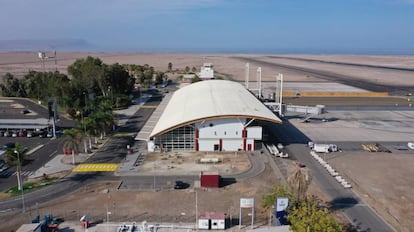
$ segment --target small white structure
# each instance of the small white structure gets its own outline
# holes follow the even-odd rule
[[[192,80],[197,76],[194,74],[184,74],[182,80],[184,82],[188,83],[192,82]]]
[[[200,70],[199,77],[204,80],[213,79],[214,79],[214,72],[213,65],[210,63],[204,63]]]
[[[198,219],[198,229],[217,230],[224,230],[226,229],[225,218],[225,213],[221,212],[206,212],[202,214],[201,214]]]

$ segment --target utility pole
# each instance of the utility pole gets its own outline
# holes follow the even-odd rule
[[[18,180],[18,190],[22,191],[21,192],[22,206],[22,212],[25,213],[25,207],[24,194],[24,190],[23,181],[21,175],[21,169],[20,154],[21,153],[16,150],[14,150],[14,152],[17,156],[18,162],[17,170],[18,170],[17,176]]]
[[[195,200],[196,206],[196,210],[195,214],[196,216],[195,220],[196,218],[195,224],[196,222],[195,227],[198,232],[198,198],[197,189],[195,189]]]

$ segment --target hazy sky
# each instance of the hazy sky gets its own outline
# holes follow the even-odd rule
[[[363,50],[368,51],[414,51],[414,0],[0,0],[0,40],[53,39],[83,39],[97,49],[127,51],[209,51],[257,51],[266,52],[267,50],[316,51],[326,52]]]

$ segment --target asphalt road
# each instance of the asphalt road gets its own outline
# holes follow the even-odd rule
[[[334,82],[340,83],[351,86],[375,92],[388,92],[392,95],[396,95],[401,96],[414,92],[414,86],[396,86],[386,85],[361,79],[356,77],[343,75],[338,73],[319,70],[307,68],[298,67],[289,65],[279,64],[275,62],[270,62],[257,59],[250,57],[232,57],[232,58],[240,60],[261,66],[268,66],[277,68],[283,70],[288,70],[305,75],[311,75],[317,78]],[[405,71],[406,72],[412,72],[414,75],[414,71],[409,71]]]
[[[323,60],[313,59],[294,57],[293,57],[273,56],[269,56],[267,57],[274,58],[283,59],[294,60],[310,62],[317,63],[333,64],[349,66],[358,67],[371,68],[389,70],[406,71],[410,72],[414,72],[414,69],[410,68],[395,67],[389,66],[376,65],[364,64],[354,63],[340,62]]]
[[[60,181],[51,186],[48,186],[37,191],[29,193],[24,195],[25,203],[26,207],[30,206],[62,196],[78,189],[85,185],[98,181],[121,181],[121,178],[114,176],[112,172],[91,172],[87,173],[73,173],[64,178]],[[122,159],[124,159],[127,153],[126,146],[134,142],[133,138],[129,136],[124,137],[112,137],[97,153],[87,160],[88,163],[120,163]],[[125,126],[118,128],[116,132],[125,133],[135,133],[141,129],[146,121],[155,109],[156,108],[140,108],[127,122]],[[22,205],[21,197],[18,196],[13,198],[1,201],[0,202],[0,212],[10,211],[16,209],[21,209]],[[48,143],[44,151],[39,150],[39,153],[44,154],[48,154],[47,151],[54,153],[58,150],[59,140],[51,140],[52,145]],[[158,105],[162,98],[159,94],[151,98],[145,105],[150,106]],[[51,158],[50,153],[47,157]]]
[[[24,137],[0,137],[0,145],[11,142],[14,143],[19,143],[23,148],[27,148],[29,151],[41,145],[44,146],[27,156],[27,160],[22,164],[22,177],[25,179],[54,157],[58,152],[62,150],[64,141],[64,137],[59,137],[55,139],[35,137],[30,138]],[[32,112],[36,113],[33,115],[28,114],[26,115],[21,113],[22,109],[5,107],[9,105],[9,104],[2,105],[2,109],[4,109],[0,115],[0,119],[33,119],[41,117],[44,118],[48,118],[48,112],[46,108],[31,101],[26,99],[13,98],[13,101],[21,105]],[[16,168],[14,167],[0,172],[0,191],[4,191],[12,187],[17,185]],[[73,127],[76,123],[63,117],[60,117],[56,125],[58,129]]]
[[[330,198],[333,209],[342,211],[353,225],[360,231],[369,232],[384,232],[395,231],[387,224],[367,205],[350,189],[344,189],[341,184],[336,181],[310,154],[310,150],[307,146],[307,143],[310,139],[287,121],[284,121],[284,123],[279,125],[270,125],[267,127],[271,130],[273,139],[271,142],[275,144],[280,143],[285,144],[285,152],[288,152],[291,158],[305,165],[311,172],[312,178]]]
[[[386,224],[366,205],[350,190],[345,190],[317,163],[313,160],[309,154],[309,149],[305,146],[309,139],[296,128],[291,125],[287,120],[282,124],[269,126],[273,133],[274,142],[281,142],[286,146],[285,150],[289,153],[291,157],[306,165],[311,171],[314,179],[328,195],[332,200],[332,204],[338,210],[342,210],[354,225],[358,227],[359,231],[375,231],[380,232],[393,230]],[[113,176],[113,173],[73,173],[52,186],[46,187],[38,191],[27,194],[25,194],[26,206],[35,205],[38,202],[44,202],[49,200],[77,190],[83,186],[96,181],[121,181],[121,178]],[[91,158],[87,161],[92,163],[109,162],[118,162],[126,156],[126,145],[133,142],[132,137],[119,137],[109,141],[104,147]],[[137,178],[135,177],[122,177],[123,185],[138,188],[164,188],[170,188],[172,181],[179,179],[189,183],[193,183],[195,176],[173,176],[171,177],[151,176]],[[141,108],[128,122],[125,127],[118,128],[119,132],[138,132],[155,108]],[[15,198],[6,200],[0,202],[0,212],[21,208],[21,200],[19,196]],[[158,105],[160,98],[154,98],[145,105]]]

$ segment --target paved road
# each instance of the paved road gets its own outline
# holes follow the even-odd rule
[[[272,131],[274,140],[270,142],[276,143],[280,142],[286,145],[285,148],[285,152],[288,152],[290,156],[306,166],[311,172],[313,179],[330,198],[334,209],[343,211],[353,225],[357,227],[358,231],[373,232],[388,232],[394,230],[387,224],[367,205],[351,190],[343,188],[341,184],[336,181],[310,154],[310,149],[306,146],[309,139],[296,128],[287,121],[284,121],[284,123],[280,125],[270,125],[269,127]]]
[[[356,77],[343,75],[338,73],[319,70],[307,68],[298,67],[291,65],[278,64],[277,62],[271,62],[265,61],[250,57],[232,57],[232,58],[255,64],[259,66],[266,66],[275,67],[275,68],[293,71],[305,75],[311,75],[318,78],[347,85],[375,92],[388,92],[393,95],[403,96],[408,93],[414,93],[414,86],[401,86],[387,85],[360,79]],[[403,72],[408,72],[407,70]],[[414,72],[414,71],[408,71],[410,72]]]
[[[335,64],[340,65],[358,67],[370,68],[388,70],[405,71],[410,72],[414,72],[414,69],[412,68],[394,67],[390,66],[376,65],[364,64],[356,63],[352,63],[333,61],[321,60],[315,59],[292,57],[275,56],[271,55],[273,56],[267,56],[273,58],[282,59],[295,60],[316,63]]]
[[[56,139],[34,137],[30,138],[22,137],[0,137],[0,145],[10,142],[19,143],[22,147],[26,147],[30,150],[42,145],[42,147],[28,156],[28,161],[23,163],[22,170],[22,175],[25,179],[37,170],[55,156],[58,152],[62,150],[64,141],[64,137],[60,137]],[[3,104],[7,111],[2,111],[0,115],[0,119],[33,119],[41,117],[44,118],[48,118],[48,112],[46,108],[26,99],[18,98],[12,98],[13,101],[23,106],[30,111],[36,113],[33,115],[23,115],[20,108],[9,108],[7,103],[0,103],[0,105]],[[17,185],[16,168],[10,168],[0,173],[0,191],[4,191],[12,187]],[[57,123],[57,128],[64,128],[73,127],[76,123],[63,117],[60,117],[60,119]]]

